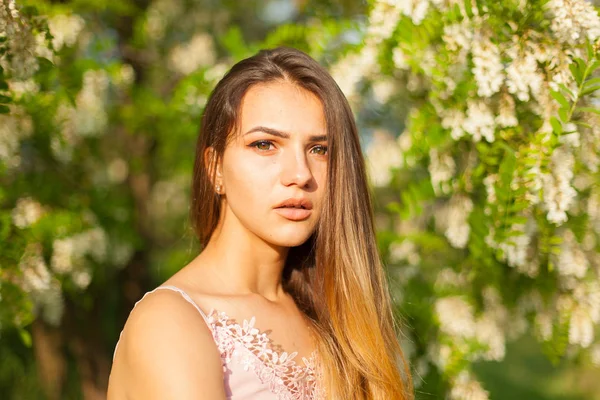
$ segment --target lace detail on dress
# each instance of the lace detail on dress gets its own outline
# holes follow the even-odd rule
[[[254,327],[255,318],[244,320],[242,325],[235,323],[224,313],[212,309],[207,316],[207,321],[222,357],[225,373],[227,369],[226,364],[235,358],[242,364],[245,370],[253,370],[262,383],[268,385],[270,390],[281,400],[323,399],[324,395],[319,384],[321,376],[317,363],[317,354],[314,350],[309,358],[303,357],[301,366],[296,361],[297,351],[290,354],[286,352],[280,353],[272,349],[270,340],[266,334]],[[236,351],[236,345],[243,348],[242,354]]]

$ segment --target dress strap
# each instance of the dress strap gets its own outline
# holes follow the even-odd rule
[[[205,313],[192,299],[185,291],[175,286],[171,285],[162,285],[164,286],[159,286],[155,289],[152,292],[159,289],[166,289],[170,290],[175,291],[181,294],[184,299],[194,306],[201,315],[202,316],[204,320],[208,322],[208,317]]]
[[[174,291],[180,293],[183,298],[195,307],[202,317],[207,324],[210,330],[212,331],[211,325],[210,325],[208,317],[205,313],[192,299],[185,291],[175,286],[171,285],[162,285],[164,286],[159,286],[155,288],[155,289],[145,293],[140,300],[135,303],[133,309],[148,295],[160,289],[165,289]],[[120,332],[119,338],[115,346],[115,349],[113,355],[113,361],[116,354],[117,348],[123,333],[123,331]]]

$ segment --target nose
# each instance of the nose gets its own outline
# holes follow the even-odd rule
[[[282,184],[286,186],[295,185],[302,187],[308,187],[313,177],[306,154],[302,151],[295,151],[283,155],[282,165],[281,180]]]

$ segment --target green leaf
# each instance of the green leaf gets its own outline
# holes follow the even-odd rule
[[[9,89],[8,85],[6,81],[0,80],[0,90],[7,90]]]
[[[562,108],[561,107],[558,111],[559,116],[562,121],[566,123],[569,121],[568,115],[568,111],[566,109]]]
[[[29,348],[32,346],[32,338],[30,333],[25,329],[19,329],[19,335],[24,345]]]
[[[570,107],[569,103],[562,93],[559,91],[557,91],[551,90],[551,96],[563,107],[567,109]]]
[[[600,115],[600,109],[592,107],[579,107],[581,108],[576,108],[575,112],[584,112],[595,113]]]
[[[472,4],[470,0],[464,0],[465,12],[467,17],[468,16],[470,18],[474,17],[473,16]]]
[[[586,46],[587,56],[588,60],[592,60],[594,58],[595,54],[594,49],[590,41],[586,41]]]
[[[587,128],[592,129],[592,126],[590,124],[580,121],[573,121],[575,124],[586,127]]]
[[[2,105],[0,105],[0,114],[8,114],[10,110],[8,106]]]
[[[573,101],[574,101],[576,97],[572,91],[565,85],[561,83],[561,84],[558,85],[560,89],[567,93],[570,97],[570,100]]]
[[[596,77],[598,78],[593,78],[586,80],[583,87],[585,88],[591,86],[596,86],[600,84],[600,77]]]
[[[585,87],[584,85],[584,89],[581,91],[580,96],[583,96],[594,92],[600,89],[600,85],[594,85],[596,86],[591,86]]]
[[[555,117],[553,115],[550,120],[551,126],[552,124],[553,131],[556,135],[560,135],[562,132],[563,131],[561,122]]]
[[[10,96],[0,95],[0,103],[11,103],[13,100]]]
[[[581,74],[582,78],[579,83],[580,83],[588,76],[585,76],[585,73],[587,69],[587,65],[585,61],[583,59],[579,58],[575,58],[574,60],[577,65],[578,70],[582,73]]]
[[[575,63],[571,63],[569,66],[569,68],[571,72],[573,78],[578,85],[580,85],[583,79],[583,72],[579,70],[576,64]]]

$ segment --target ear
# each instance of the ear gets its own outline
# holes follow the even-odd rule
[[[207,147],[204,153],[204,157],[205,167],[207,171],[209,179],[215,188],[221,188],[215,190],[218,192],[223,189],[222,173],[222,160],[218,156],[216,150],[212,147]]]

